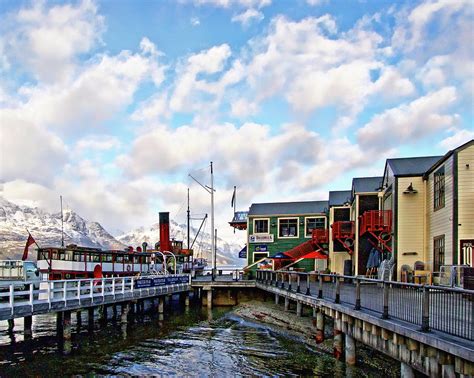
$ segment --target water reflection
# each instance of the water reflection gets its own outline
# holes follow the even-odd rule
[[[21,335],[23,328],[20,321],[10,334],[5,325],[0,322],[0,376],[28,375],[45,376],[99,374],[125,374],[129,375],[162,374],[202,376],[243,375],[307,375],[344,377],[379,376],[381,372],[357,368],[348,370],[344,364],[336,361],[330,356],[309,348],[295,339],[277,334],[265,326],[248,322],[231,314],[228,309],[210,309],[198,307],[191,307],[186,311],[173,301],[166,310],[166,315],[156,313],[156,308],[140,316],[134,315],[136,321],[126,324],[110,321],[106,323],[95,321],[93,332],[88,332],[88,327],[80,326],[87,321],[87,312],[83,311],[80,319],[72,315],[73,330],[77,330],[72,336],[72,353],[67,357],[61,354],[64,347],[55,335],[56,321],[55,316],[35,316],[33,323],[33,340],[24,341]]]

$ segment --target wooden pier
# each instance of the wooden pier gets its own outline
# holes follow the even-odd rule
[[[332,319],[334,326],[334,355],[340,359],[345,353],[345,359],[348,364],[354,364],[356,360],[355,340],[367,345],[401,361],[402,377],[413,377],[415,369],[429,376],[455,377],[457,373],[461,377],[474,376],[474,291],[373,280],[356,277],[288,272],[258,271],[256,287],[275,295],[275,302],[280,304],[280,299],[284,300],[285,310],[289,310],[291,303],[296,303],[296,313],[301,316],[303,306],[312,307],[316,322],[315,338],[319,342],[324,341],[324,325],[326,320]]]

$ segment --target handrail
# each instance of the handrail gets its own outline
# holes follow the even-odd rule
[[[474,317],[474,290],[410,283],[328,273],[310,272],[257,270],[256,282],[278,288],[315,297],[319,300],[329,301],[345,306],[350,306],[357,311],[369,311],[380,314],[382,319],[395,318],[419,326],[422,332],[428,332],[432,329],[469,340],[474,340],[474,325],[472,321]],[[311,277],[318,277],[317,282],[312,281]]]

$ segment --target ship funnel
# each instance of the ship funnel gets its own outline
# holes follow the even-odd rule
[[[161,252],[166,251],[170,251],[170,241],[169,220],[169,212],[160,212],[159,214],[160,236],[160,250]]]

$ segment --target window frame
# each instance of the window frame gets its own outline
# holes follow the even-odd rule
[[[312,237],[312,233],[307,234],[308,221],[311,219],[323,219],[324,221],[324,228],[322,229],[327,229],[327,217],[322,215],[318,215],[320,216],[311,216],[305,217],[304,224],[304,228],[305,238],[310,238]]]
[[[298,239],[299,237],[299,217],[286,217],[282,218],[278,218],[278,228],[277,233],[278,239]],[[284,220],[296,220],[296,236],[280,236],[280,229],[281,221],[283,221]]]
[[[256,259],[255,258],[256,253],[257,255],[261,255],[266,254],[265,258],[269,257],[269,253],[268,251],[266,252],[254,252],[256,251],[252,252],[252,256],[253,262],[254,263],[264,257],[260,257],[258,260]]]
[[[251,221],[253,221],[253,234],[256,235],[266,235],[270,234],[270,218],[255,218]],[[256,232],[256,221],[267,221],[267,232]]]
[[[434,211],[444,208],[446,203],[446,172],[444,164],[436,170],[433,175],[433,205]]]
[[[433,272],[439,272],[442,265],[445,265],[446,251],[446,244],[445,235],[443,234],[444,235],[440,235],[433,238]]]

